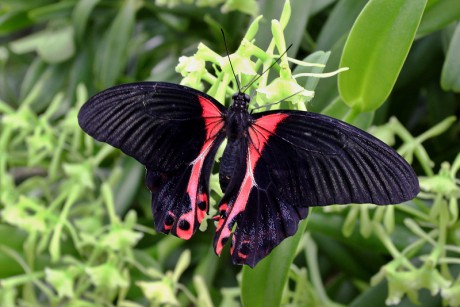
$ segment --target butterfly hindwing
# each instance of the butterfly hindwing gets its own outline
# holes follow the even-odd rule
[[[224,163],[234,164],[235,170],[219,206],[219,213],[217,231],[214,240],[215,253],[220,254],[223,247],[230,237],[236,223],[235,230],[232,237],[231,248],[232,259],[235,264],[247,264],[253,267],[286,237],[291,236],[297,231],[298,222],[307,216],[309,207],[295,207],[278,198],[276,191],[273,187],[265,164],[261,163],[261,154],[270,143],[269,139],[276,129],[277,125],[286,118],[284,114],[280,115],[275,114],[264,118],[257,123],[261,129],[255,130],[249,130],[249,137],[227,144],[226,151],[238,153],[237,157],[233,159],[221,160],[221,170],[229,168]],[[237,146],[236,151],[228,148],[232,146]]]
[[[419,190],[418,183],[414,172],[407,162],[388,146],[369,134],[343,122],[326,116],[308,112],[282,111],[265,112],[252,115],[247,141],[247,150],[242,150],[246,155],[246,161],[239,166],[244,169],[244,178],[235,178],[235,181],[241,180],[241,185],[226,192],[219,206],[220,217],[214,243],[218,255],[234,229],[231,251],[233,262],[253,266],[267,255],[283,240],[297,231],[298,222],[308,215],[308,207],[335,204],[360,203],[391,204],[399,203],[415,197]]]
[[[152,207],[157,231],[170,232],[184,239],[189,239],[209,208],[209,178],[215,153],[224,136],[223,131],[223,115],[227,110],[213,98],[195,90],[175,84],[158,82],[142,82],[122,85],[108,89],[92,97],[81,109],[78,117],[80,125],[84,131],[96,139],[107,143],[120,149],[146,166],[147,170],[146,183],[152,193]]]

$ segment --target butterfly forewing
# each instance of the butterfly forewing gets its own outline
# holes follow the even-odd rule
[[[257,123],[265,117],[274,114],[286,114],[286,119],[280,122],[261,155],[262,159],[260,165],[265,164],[279,196],[285,199],[294,206],[320,206],[332,204],[369,203],[383,205],[400,203],[411,199],[416,196],[419,191],[418,180],[413,170],[407,162],[391,148],[376,138],[361,130],[336,119],[315,113],[294,111],[277,111],[266,114],[261,113],[254,115],[256,121],[252,129],[261,130]],[[257,182],[257,171],[255,175]]]
[[[166,233],[170,232],[184,239],[189,239],[209,209],[209,178],[215,153],[224,136],[223,131],[223,114],[227,111],[216,100],[198,91],[175,84],[154,82],[143,82],[123,85],[108,89],[92,97],[81,109],[78,117],[81,128],[97,140],[105,142],[120,149],[146,166],[147,170],[146,183],[152,193],[152,208],[155,218],[156,230]]]

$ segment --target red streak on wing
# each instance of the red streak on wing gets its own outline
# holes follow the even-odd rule
[[[278,113],[264,116],[255,121],[255,122],[249,129],[249,151],[246,165],[246,173],[236,199],[234,203],[229,205],[226,209],[227,216],[226,216],[225,220],[220,219],[217,228],[217,232],[221,231],[219,235],[215,249],[217,255],[220,255],[223,247],[222,239],[230,236],[232,229],[229,228],[229,224],[237,215],[245,210],[250,193],[253,187],[257,184],[254,180],[253,173],[263,151],[270,136],[273,135],[279,123],[285,119],[288,115],[283,113]]]
[[[203,165],[207,155],[213,144],[217,135],[220,131],[224,124],[221,112],[216,105],[206,98],[198,96],[202,109],[202,118],[204,119],[206,132],[206,138],[198,156],[192,163],[192,169],[188,185],[186,191],[190,199],[192,210],[179,217],[178,226],[181,220],[185,220],[189,223],[190,228],[186,230],[183,230],[178,227],[176,229],[177,236],[187,240],[191,238],[195,230],[195,219],[200,224],[204,218],[208,210],[209,206],[208,191],[200,191],[200,178]],[[198,205],[201,201],[206,203],[205,209],[201,210]]]
[[[199,101],[202,107],[202,116],[205,121],[206,136],[206,140],[214,138],[217,134],[223,127],[224,123],[222,119],[222,114],[218,107],[213,103],[205,97],[199,96]]]
[[[203,210],[197,206],[198,211],[197,214],[197,219],[200,224],[202,220],[203,220],[208,210],[208,206],[209,202],[208,196],[206,192],[200,192],[202,193],[197,196],[197,202],[198,204],[204,202],[206,205],[204,209]]]
[[[261,117],[254,123],[250,129],[249,133],[250,137],[250,145],[249,151],[251,159],[251,172],[253,172],[256,164],[259,159],[262,152],[267,142],[269,137],[275,132],[276,128],[280,122],[284,120],[288,115],[283,113],[276,113]]]

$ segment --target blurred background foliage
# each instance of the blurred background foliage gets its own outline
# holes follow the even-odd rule
[[[379,306],[387,304],[410,307],[418,302],[423,306],[460,305],[460,262],[458,209],[460,154],[459,96],[460,86],[460,7],[457,0],[401,1],[363,0],[291,0],[289,15],[283,1],[193,0],[158,1],[124,0],[0,0],[0,305],[137,306],[141,305],[254,306],[284,305],[297,306]],[[79,129],[76,117],[79,107],[93,94],[115,84],[145,80],[181,82],[181,75],[175,72],[181,56],[193,57],[200,42],[222,56],[225,52],[220,28],[224,29],[231,54],[236,49],[256,16],[263,15],[253,44],[268,51],[273,37],[270,20],[280,18],[284,6],[287,21],[283,39],[293,45],[288,54],[291,58],[327,61],[326,73],[347,65],[351,70],[314,84],[315,96],[305,104],[307,109],[340,118],[370,131],[396,148],[417,170],[422,190],[418,198],[403,205],[383,207],[368,205],[315,208],[296,236],[287,240],[253,270],[232,265],[227,250],[217,259],[211,247],[214,225],[187,241],[154,233],[150,208],[150,196],[143,184],[144,167],[109,146],[94,142]]]

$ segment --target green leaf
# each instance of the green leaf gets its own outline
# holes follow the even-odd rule
[[[76,34],[76,37],[80,40],[82,39],[86,28],[89,17],[91,13],[94,8],[101,0],[80,0],[76,5],[72,14],[72,18]]]
[[[51,20],[55,20],[61,18],[66,18],[75,4],[73,1],[59,1],[56,3],[52,3],[48,5],[43,5],[29,11],[29,17],[37,22],[41,22]]]
[[[100,45],[96,56],[95,71],[97,78],[97,83],[100,88],[105,88],[113,85],[118,77],[125,67],[128,60],[127,53],[135,21],[136,8],[137,0],[126,0],[122,8],[121,8],[107,32],[106,32]]]
[[[373,287],[371,287],[362,293],[358,296],[350,303],[349,307],[360,307],[369,306],[378,307],[382,307],[386,306],[384,302],[388,294],[388,286],[386,282],[381,282]]]
[[[44,61],[52,64],[62,62],[69,59],[75,54],[74,33],[72,26],[67,26],[56,30],[48,30],[43,38],[39,42],[37,47],[37,51]]]
[[[352,26],[355,20],[367,2],[367,0],[342,0],[335,5],[325,24],[322,28],[317,41],[317,50],[330,50],[336,42],[340,40],[342,36],[348,32]]]
[[[456,28],[455,32],[451,40],[445,61],[443,67],[441,77],[441,85],[444,90],[449,91],[460,92],[460,56],[459,58],[460,50],[460,24],[458,24]]]
[[[456,0],[441,0],[439,1],[435,1],[431,6],[427,7],[420,24],[420,26],[417,32],[417,37],[421,36],[426,35],[438,30],[455,21],[460,19],[460,3]]]
[[[270,302],[270,306],[279,306],[281,302],[283,291],[286,284],[289,270],[296,254],[297,248],[307,224],[308,218],[300,223],[296,234],[292,237],[285,240],[271,252],[271,254],[262,260],[252,269],[247,266],[243,267],[241,288],[242,288],[241,298],[244,306],[250,306],[254,307],[263,306],[267,306],[267,302]]]
[[[31,25],[33,22],[25,11],[15,12],[3,13],[0,17],[0,35],[7,35],[14,31],[19,30]]]
[[[342,99],[352,108],[359,112],[371,111],[379,108],[389,95],[395,83],[410,48],[426,4],[426,0],[417,1],[395,0],[391,1],[381,0],[371,0],[365,7],[354,24],[344,48],[341,61],[340,67],[349,67],[350,70],[339,75],[339,89]]]

